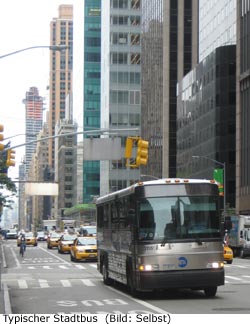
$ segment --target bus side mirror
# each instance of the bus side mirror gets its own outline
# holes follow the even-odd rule
[[[243,231],[241,229],[240,234],[240,238],[243,238]]]

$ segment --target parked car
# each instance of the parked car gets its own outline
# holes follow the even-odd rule
[[[16,239],[18,238],[18,234],[16,229],[9,229],[5,234],[5,238],[8,239]]]
[[[37,245],[37,239],[36,235],[32,232],[25,232],[26,245],[38,246]],[[20,235],[17,240],[17,246],[20,246],[20,241],[21,243],[20,237]]]
[[[49,234],[47,238],[47,248],[50,249],[55,248],[53,247],[58,247],[58,243],[60,238],[62,235],[61,233],[56,232],[53,232],[49,233]]]
[[[46,241],[47,239],[47,234],[43,231],[38,231],[37,234],[37,241]]]
[[[224,244],[224,261],[229,264],[232,264],[233,260],[233,251],[228,245]]]
[[[97,260],[97,251],[96,238],[94,237],[77,237],[74,241],[72,246],[71,247],[70,253],[71,261],[89,260],[94,261],[92,260]]]
[[[58,253],[63,253],[67,252],[69,253],[74,241],[77,237],[77,235],[63,234],[60,238],[58,242]]]

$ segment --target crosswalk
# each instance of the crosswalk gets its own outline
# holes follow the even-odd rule
[[[37,270],[35,269],[42,270],[40,269],[47,270],[53,270],[58,269],[65,270],[69,270],[73,268],[83,270],[91,268],[97,268],[97,264],[96,262],[92,263],[89,262],[84,264],[84,263],[79,264],[71,262],[67,262],[67,261],[63,262],[59,260],[56,260],[52,258],[23,258],[19,264],[19,267],[32,270]]]
[[[50,280],[41,278],[33,279],[20,279],[2,278],[2,281],[6,283],[9,288],[21,289],[54,288],[68,288],[84,286],[89,287],[96,287],[97,283],[101,281],[101,278],[89,279],[80,279],[82,278],[74,279],[60,279],[54,280],[56,279]],[[241,277],[231,276],[225,275],[225,285],[242,284],[250,284],[250,275],[242,275]]]
[[[84,286],[89,287],[95,287],[97,284],[97,280],[99,281],[102,279],[65,279],[51,280],[39,278],[37,279],[19,279],[3,278],[2,281],[7,284],[8,288],[11,289],[21,289],[26,290],[24,289],[53,288],[68,288]]]

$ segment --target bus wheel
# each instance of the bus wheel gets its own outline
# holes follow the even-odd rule
[[[217,286],[213,287],[208,287],[204,289],[204,294],[205,292],[206,297],[214,297],[216,294],[217,290]]]
[[[102,266],[102,269],[103,281],[105,285],[109,285],[111,284],[111,280],[108,275],[108,271],[106,263],[104,262]]]

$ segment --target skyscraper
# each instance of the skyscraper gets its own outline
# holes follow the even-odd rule
[[[125,134],[118,133],[120,128],[135,128],[140,126],[141,106],[141,4],[141,0],[123,0],[119,1],[113,0],[102,0],[102,33],[101,38],[102,42],[101,47],[102,54],[101,71],[101,128],[109,128],[122,138],[122,144],[125,145],[125,140],[127,135],[138,135],[138,133],[129,132]],[[119,160],[107,161],[101,161],[100,186],[101,194],[120,189],[125,187],[139,178],[139,171],[135,169],[130,169],[126,168],[126,160],[123,158]]]
[[[236,44],[236,0],[199,0],[199,61],[202,61],[209,54],[215,49],[221,46],[225,45],[229,45]]]
[[[84,68],[83,72],[84,76],[84,106],[83,118],[84,130],[100,129],[100,117],[101,93],[100,89],[101,81],[101,0],[85,0],[84,5]],[[83,203],[87,203],[92,201],[94,196],[98,196],[100,193],[100,161],[83,161]],[[88,135],[84,136],[88,138]]]
[[[57,18],[53,18],[50,24],[50,45],[65,45],[69,47],[64,51],[50,51],[50,84],[49,89],[50,93],[49,116],[49,136],[55,136],[55,126],[57,122],[65,117],[66,96],[71,92],[72,75],[72,62],[73,40],[73,5],[60,5],[58,10],[59,14]],[[49,144],[49,166],[54,168],[55,141],[50,139]]]
[[[246,0],[237,1],[237,53],[236,57],[237,71],[237,81],[236,120],[236,209],[237,213],[243,213],[249,215],[250,211],[250,144],[249,140],[250,136],[250,127],[249,129],[250,119],[249,109],[250,105],[250,63],[250,30],[249,26],[250,16],[250,2]]]
[[[38,134],[42,128],[43,118],[43,98],[39,94],[39,90],[35,87],[31,87],[26,93],[25,99],[22,101],[25,105],[25,142],[27,143],[35,140]],[[27,175],[28,173],[33,154],[36,148],[36,143],[32,143],[25,146],[25,162],[24,160],[25,168],[25,174]]]
[[[176,116],[177,102],[176,98],[177,88],[177,83],[198,62],[198,0],[142,0],[142,82],[142,137],[149,141],[149,156],[148,165],[142,168],[143,173],[159,177],[176,177]]]

